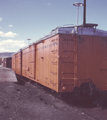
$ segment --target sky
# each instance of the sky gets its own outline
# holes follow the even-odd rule
[[[83,0],[0,0],[0,52],[17,52],[19,49],[24,47],[28,45],[28,40],[30,37],[30,43],[32,43],[43,37],[51,32],[51,30],[57,28],[55,27],[62,26],[68,24],[72,24],[76,25],[77,15],[77,7],[73,6],[73,3],[78,2],[83,3]],[[107,32],[107,0],[86,0],[86,22],[89,23],[93,23],[98,24],[98,29],[106,30]],[[79,7],[79,21],[78,25],[83,23],[83,7]]]

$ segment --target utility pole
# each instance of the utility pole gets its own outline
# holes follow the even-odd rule
[[[86,0],[84,0],[84,5],[83,18],[83,25],[87,24],[86,23]]]

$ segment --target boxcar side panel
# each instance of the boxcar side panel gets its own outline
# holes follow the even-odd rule
[[[58,79],[58,58],[59,48],[58,50],[59,42],[59,35],[57,35],[55,36],[50,38],[48,43],[44,45],[46,46],[50,45],[49,46],[46,50],[45,48],[45,53],[47,50],[47,60],[48,64],[47,62],[48,66],[48,70],[47,70],[49,78],[50,88],[58,92],[58,88],[59,84]]]
[[[35,79],[35,73],[36,75],[35,68],[35,61],[36,63],[35,58],[36,53],[35,50],[35,45],[31,45],[29,48],[29,78],[33,80]]]
[[[50,38],[49,38],[43,41],[43,42],[36,45],[36,81],[42,84],[43,85],[48,87],[56,91],[58,91],[58,35],[55,36]]]
[[[40,44],[36,45],[36,81],[43,84],[43,82],[42,81],[44,76],[43,75],[44,67],[43,66],[44,62],[44,58],[43,49],[42,50],[43,46],[43,43],[38,43]]]
[[[29,78],[29,47],[25,49],[22,51],[22,75],[25,77]]]
[[[103,90],[107,90],[107,38],[105,37],[88,36],[78,36],[78,58],[77,56],[78,60],[77,59],[78,63],[78,69],[77,73],[78,75],[78,79],[87,81],[88,80],[92,80],[92,81],[99,89]]]

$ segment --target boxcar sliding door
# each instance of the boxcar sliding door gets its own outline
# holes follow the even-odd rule
[[[29,78],[34,80],[35,78],[35,45],[33,45],[29,47]]]

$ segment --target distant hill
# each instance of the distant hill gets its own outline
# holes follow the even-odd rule
[[[12,57],[12,55],[16,52],[3,52],[1,53],[0,54],[0,58],[3,58]]]

